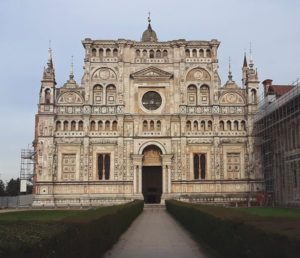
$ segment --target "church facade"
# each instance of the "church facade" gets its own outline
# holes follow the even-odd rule
[[[80,84],[76,84],[72,70],[69,79],[61,88],[56,85],[54,67],[50,50],[47,67],[44,71],[40,92],[38,111],[36,117],[34,146],[36,158],[34,183],[35,191],[34,206],[92,206],[126,202],[135,199],[144,199],[146,203],[159,203],[169,198],[194,201],[229,202],[245,201],[263,189],[263,181],[259,166],[254,165],[259,156],[255,149],[253,132],[253,119],[257,110],[258,90],[259,82],[251,59],[249,65],[245,57],[243,68],[243,81],[241,87],[234,82],[230,70],[227,82],[222,86],[218,72],[218,49],[220,42],[216,40],[198,41],[175,40],[163,42],[158,41],[149,21],[148,29],[143,33],[141,41],[123,40],[94,40],[87,38],[81,41],[85,50],[84,65],[84,74]]]

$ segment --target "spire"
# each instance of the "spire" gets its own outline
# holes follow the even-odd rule
[[[70,75],[69,76],[70,80],[74,79],[74,74],[73,59],[73,54],[71,57],[71,66]]]
[[[46,68],[44,67],[43,77],[43,81],[51,81],[55,83],[53,84],[56,84],[55,79],[55,72],[53,62],[52,56],[51,41],[49,41],[48,58],[47,62],[47,66]]]
[[[250,58],[249,65],[250,69],[253,69],[254,63],[253,64],[252,51],[252,44],[250,41],[250,51],[249,49],[250,54]]]
[[[49,44],[48,55],[48,63],[47,61],[48,68],[53,68],[52,53],[51,44],[51,40],[49,40]]]
[[[151,13],[149,11],[148,13],[148,30],[152,30],[151,23],[151,16],[150,18]]]
[[[244,52],[244,59],[243,64],[243,68],[247,68],[248,66],[246,54],[246,52]]]

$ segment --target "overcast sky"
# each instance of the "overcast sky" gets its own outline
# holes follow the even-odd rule
[[[32,144],[34,134],[34,117],[37,110],[37,104],[43,68],[46,64],[49,39],[52,43],[53,56],[58,86],[62,85],[67,80],[70,69],[71,56],[74,55],[74,69],[77,82],[81,80],[84,53],[81,40],[87,37],[94,39],[116,39],[121,38],[139,40],[147,25],[147,12],[151,12],[152,26],[161,42],[175,39],[200,40],[218,39],[221,43],[219,50],[219,70],[222,84],[227,80],[228,66],[228,58],[231,57],[233,75],[236,82],[241,83],[241,68],[244,52],[249,53],[249,45],[252,41],[254,63],[258,70],[260,81],[269,78],[274,79],[274,84],[290,84],[300,76],[300,28],[299,24],[300,0],[211,0],[207,1],[193,0],[180,1],[174,0],[117,0],[113,1],[103,0],[0,0],[0,70],[1,74],[0,89],[0,179],[6,180],[18,177],[20,172],[20,150]]]

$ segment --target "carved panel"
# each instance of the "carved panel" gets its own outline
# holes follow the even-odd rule
[[[67,93],[63,93],[58,99],[58,104],[81,104],[83,103],[83,99],[82,98],[78,93],[74,92],[65,92]]]
[[[76,170],[76,154],[63,154],[62,157],[62,179],[65,180],[75,180]]]
[[[93,79],[106,80],[113,81],[117,80],[117,76],[115,72],[111,69],[107,68],[100,68],[98,69],[93,73],[92,78]]]
[[[230,179],[236,179],[240,178],[240,174],[241,160],[240,153],[227,153],[227,178]]]
[[[197,68],[193,69],[187,74],[186,81],[210,81],[211,79],[211,77],[209,73],[204,69],[200,68]]]
[[[242,96],[241,96],[238,94],[234,92],[230,93],[225,93],[220,99],[220,104],[244,104],[244,100],[243,100]]]

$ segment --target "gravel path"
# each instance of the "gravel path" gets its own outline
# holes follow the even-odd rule
[[[141,214],[132,224],[126,232],[122,235],[117,243],[103,256],[106,258],[146,258],[150,257],[161,258],[188,258],[205,257],[205,256],[196,243],[190,236],[188,232],[171,217],[166,211],[164,206],[160,207],[145,207],[143,212]]]

